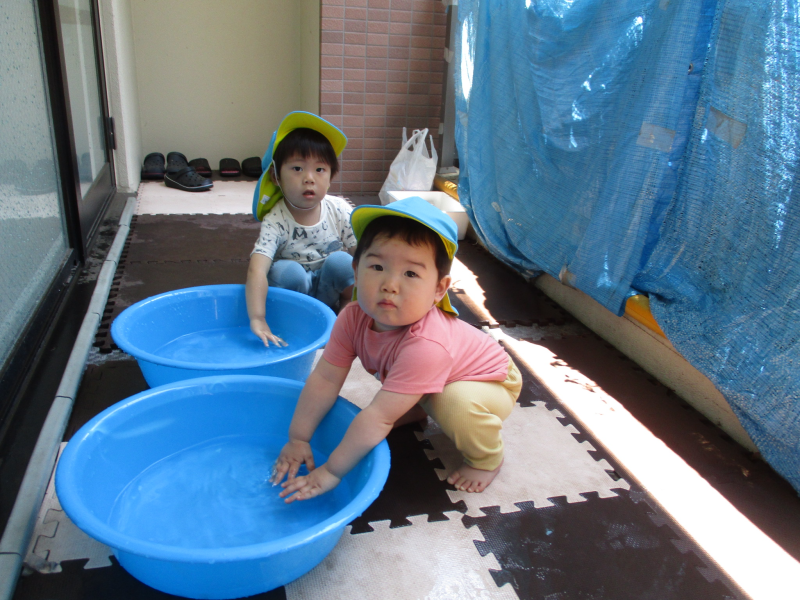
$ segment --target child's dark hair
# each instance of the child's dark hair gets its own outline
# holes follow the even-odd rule
[[[398,238],[410,245],[417,246],[430,246],[434,251],[434,260],[440,280],[449,274],[452,263],[452,259],[448,255],[447,250],[439,234],[427,226],[413,219],[396,216],[382,216],[375,219],[368,224],[358,241],[352,262],[357,264],[361,256],[373,243],[375,238],[382,235],[389,239]]]
[[[279,175],[283,162],[299,154],[303,159],[317,158],[325,162],[329,165],[332,179],[337,173],[339,168],[337,156],[330,142],[324,135],[317,131],[309,128],[298,128],[287,134],[277,147],[273,155],[276,170]]]

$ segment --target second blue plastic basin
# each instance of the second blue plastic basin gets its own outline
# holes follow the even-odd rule
[[[330,308],[310,296],[277,288],[270,288],[266,305],[267,322],[273,332],[289,343],[287,347],[266,347],[250,330],[245,299],[245,286],[231,284],[186,288],[150,297],[127,308],[112,322],[111,333],[114,341],[125,352],[135,357],[148,384],[153,387],[176,381],[213,375],[245,374],[274,376],[304,381],[310,373],[316,351],[327,343],[336,316]]]

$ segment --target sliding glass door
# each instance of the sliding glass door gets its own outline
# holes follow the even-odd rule
[[[41,36],[34,2],[30,0],[1,0],[0,5],[0,283],[0,373],[19,345],[19,341],[41,300],[66,261],[69,251],[63,198],[61,192],[45,69],[41,49]]]

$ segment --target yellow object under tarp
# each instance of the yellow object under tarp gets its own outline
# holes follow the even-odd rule
[[[637,295],[627,298],[626,307],[625,314],[633,318],[661,336],[666,337],[651,313],[649,305],[649,297],[642,295]]]
[[[457,200],[458,200],[458,188],[457,183],[444,178],[438,175],[434,176],[434,188],[446,193],[448,195]]]

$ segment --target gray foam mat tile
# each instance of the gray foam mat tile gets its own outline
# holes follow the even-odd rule
[[[580,442],[573,436],[579,432],[571,424],[564,425],[557,419],[564,416],[556,410],[548,410],[542,402],[529,407],[516,407],[503,424],[503,437],[505,448],[505,461],[494,481],[483,493],[477,494],[451,490],[447,492],[453,502],[464,501],[469,516],[479,516],[481,507],[498,506],[504,512],[513,512],[517,502],[534,501],[537,507],[550,506],[549,497],[564,496],[568,502],[584,502],[582,494],[594,492],[601,498],[616,497],[616,490],[630,488],[629,484],[622,478],[615,479],[609,474],[615,471],[605,459],[596,460],[590,453],[596,449],[587,441]],[[422,436],[431,442],[433,449],[425,452],[430,459],[438,458],[445,468],[436,470],[441,480],[462,463],[462,457],[451,440],[444,435],[435,424],[431,423]]]
[[[306,575],[286,586],[286,595],[289,600],[356,598],[367,600],[408,599],[425,598],[435,599],[516,600],[517,596],[510,585],[499,586],[492,580],[491,571],[500,567],[492,555],[482,557],[476,550],[476,536],[481,542],[479,530],[466,530],[459,519],[458,513],[448,513],[450,520],[427,523],[424,517],[412,517],[410,527],[392,528],[387,521],[375,522],[371,533],[353,534],[346,530],[339,543],[322,563]]]
[[[107,546],[91,538],[76,527],[63,510],[57,497],[55,486],[55,468],[48,483],[42,504],[38,513],[30,546],[24,562],[27,568],[42,573],[61,573],[63,561],[86,559],[85,568],[90,569],[112,566],[109,558],[113,551]],[[67,442],[62,441],[58,455],[59,459]]]

